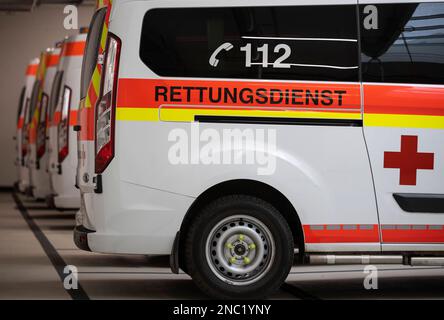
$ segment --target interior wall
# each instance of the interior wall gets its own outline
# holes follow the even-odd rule
[[[66,15],[63,13],[64,5],[43,5],[36,8],[31,12],[0,12],[0,106],[1,110],[0,115],[0,187],[9,187],[17,180],[14,162],[15,158],[15,142],[13,138],[16,128],[16,115],[20,91],[24,84],[26,67],[30,59],[38,56],[43,49],[53,46],[56,41],[62,40],[64,36],[79,32],[75,30],[65,30],[63,24]],[[94,10],[94,6],[78,6],[78,27],[88,26]]]

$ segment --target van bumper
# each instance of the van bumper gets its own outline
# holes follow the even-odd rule
[[[88,234],[94,233],[94,231],[88,229],[83,226],[76,226],[74,230],[74,234],[73,236],[75,245],[80,249],[86,251],[91,251],[88,241]]]
[[[58,196],[54,196],[54,204],[56,208],[65,209],[79,209],[80,207],[80,195],[74,195],[76,196],[68,195],[56,195]]]
[[[107,176],[103,174],[105,191],[101,194],[81,192],[81,207],[76,218],[76,224],[96,232],[88,234],[88,246],[94,252],[120,254],[137,254],[170,255],[176,234],[180,228],[185,215],[195,198],[176,194],[126,182],[119,181],[115,182],[106,181]]]

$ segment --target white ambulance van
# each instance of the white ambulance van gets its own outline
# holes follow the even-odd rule
[[[16,150],[16,158],[14,162],[15,167],[16,165],[17,175],[17,180],[14,184],[14,190],[18,191],[19,189],[20,173],[20,167],[19,160],[21,156],[20,157],[19,151],[21,148],[21,142],[23,123],[22,108],[23,110],[24,105],[26,90],[26,84],[22,88],[20,92],[19,101],[17,109],[16,126],[16,132],[13,138],[15,140]]]
[[[29,188],[29,170],[27,166],[28,136],[29,138],[29,108],[32,90],[34,85],[40,58],[34,58],[29,63],[26,69],[25,88],[24,97],[19,112],[16,135],[18,154],[17,159],[19,179],[18,182],[18,190],[23,193],[27,192]]]
[[[52,193],[48,201],[49,205],[64,209],[80,207],[80,195],[79,191],[75,186],[75,179],[77,163],[77,135],[73,128],[77,123],[77,112],[79,104],[81,68],[87,33],[70,36],[66,39],[63,46],[57,72],[54,81],[53,87],[54,89],[51,95],[51,126],[49,130],[49,159],[48,168],[50,173]]]
[[[172,270],[185,270],[205,293],[217,298],[261,298],[277,290],[286,278],[295,258],[298,263],[429,264],[442,265],[444,261],[444,74],[444,1],[316,0],[194,1],[116,1],[100,5],[93,18],[88,37],[82,74],[78,170],[77,179],[81,192],[81,209],[77,216],[74,239],[78,247],[96,252],[170,255]]]
[[[46,198],[47,205],[51,208],[55,208],[54,201],[54,186],[52,182],[52,175],[58,171],[57,134],[57,129],[60,122],[60,111],[56,110],[61,98],[60,95],[62,78],[63,76],[63,70],[61,70],[61,66],[63,63],[63,54],[64,48],[67,38],[65,38],[62,44],[61,52],[56,74],[55,74],[51,90],[48,108],[49,112],[47,136],[47,142],[46,146],[48,155],[47,170],[50,176],[50,185],[51,193]]]
[[[51,193],[49,179],[49,175],[47,169],[48,155],[46,151],[46,142],[48,122],[48,114],[49,96],[59,60],[60,52],[60,47],[46,49],[41,55],[39,68],[36,80],[36,84],[33,89],[31,102],[30,106],[32,114],[29,142],[29,155],[28,162],[30,173],[30,177],[32,192],[32,196],[37,199],[43,200]]]
[[[28,78],[33,76],[32,75],[35,71],[37,66],[31,63],[27,65],[25,76],[25,83],[20,93],[18,106],[17,110],[16,127],[16,132],[13,138],[16,143],[16,155],[15,164],[17,171],[17,180],[14,186],[15,190],[19,191],[20,180],[21,162],[21,157],[22,159],[21,153],[22,141],[23,131],[22,133],[24,122],[24,112],[25,104],[27,100],[26,93],[27,95],[27,90],[28,82]]]

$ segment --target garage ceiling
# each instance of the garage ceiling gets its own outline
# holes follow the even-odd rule
[[[30,11],[37,6],[44,4],[71,4],[78,5],[83,4],[88,4],[96,1],[86,0],[0,0],[0,11]]]

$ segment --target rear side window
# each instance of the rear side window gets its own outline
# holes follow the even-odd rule
[[[50,95],[49,104],[49,116],[50,120],[52,120],[59,100],[60,94],[61,83],[63,76],[63,71],[58,71],[55,76],[53,82]]]
[[[24,123],[26,126],[28,120],[27,120],[29,108],[30,99],[28,98],[26,98],[24,109]]]
[[[401,4],[360,5],[361,26],[362,69],[363,81],[372,82],[414,83],[425,84],[444,84],[444,3],[405,3]]]
[[[20,116],[22,112],[24,101],[26,88],[24,86],[21,91],[19,101],[17,113],[17,122],[19,121],[20,117]]]
[[[140,48],[140,57],[147,67],[160,76],[169,77],[237,78],[256,79],[276,79],[340,81],[358,81],[358,59],[357,22],[356,5],[329,5],[323,6],[258,7],[214,8],[174,8],[149,10],[145,15],[143,21]]]
[[[86,97],[89,84],[96,66],[99,51],[100,41],[101,36],[105,17],[107,8],[102,8],[95,13],[92,19],[87,37],[85,51],[83,58],[82,66],[81,79],[81,88],[80,95],[81,99]]]

